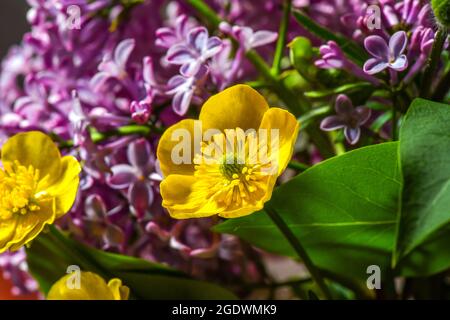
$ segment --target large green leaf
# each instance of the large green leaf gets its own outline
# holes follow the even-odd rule
[[[450,226],[447,227],[434,234],[422,244],[416,248],[404,258],[399,263],[396,269],[398,274],[409,277],[414,277],[419,276],[423,277],[428,276],[444,271],[450,267]]]
[[[366,282],[367,276],[366,270],[369,265],[379,265],[383,276],[390,275],[390,259],[393,247],[397,215],[398,200],[401,189],[401,181],[397,158],[397,143],[387,143],[359,149],[325,161],[311,168],[275,190],[270,203],[282,217],[301,242],[316,266],[348,280],[355,279]],[[294,251],[281,233],[264,212],[259,212],[246,217],[229,220],[215,227],[218,232],[235,234],[257,246],[278,254],[295,257]]]
[[[437,232],[445,233],[443,229],[449,226],[450,220],[450,106],[421,99],[416,99],[411,105],[403,123],[400,134],[400,157],[404,182],[401,211],[396,242],[396,250],[394,254],[394,263],[409,253],[415,248],[424,243]],[[447,245],[450,245],[450,238],[447,238]]]
[[[42,291],[46,294],[53,283],[66,274],[69,265],[78,265],[82,270],[95,272],[107,280],[118,277],[129,287],[134,298],[147,299],[236,299],[234,295],[225,289],[210,283],[192,279],[183,273],[163,265],[132,257],[100,251],[86,246],[66,237],[55,228],[51,228],[49,232],[38,237],[27,250],[27,259],[30,270],[33,276],[38,282]]]

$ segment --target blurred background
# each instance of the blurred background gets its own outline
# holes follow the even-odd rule
[[[0,59],[6,55],[10,46],[19,43],[23,35],[29,28],[26,19],[26,14],[28,7],[27,0],[0,0]]]

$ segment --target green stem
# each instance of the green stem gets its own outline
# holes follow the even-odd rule
[[[281,62],[286,44],[287,32],[290,17],[290,13],[292,4],[292,0],[285,0],[283,6],[283,16],[280,24],[275,52],[272,67],[272,73],[275,75],[279,75],[281,68]]]
[[[147,126],[141,125],[126,125],[128,126],[123,126],[116,129],[104,132],[99,132],[97,131],[91,132],[91,137],[94,143],[98,143],[103,141],[113,136],[122,136],[135,135],[133,134],[145,136],[151,133],[151,128]]]
[[[330,140],[333,141],[335,152],[338,156],[343,154],[346,153],[346,149],[344,145],[341,141],[338,141],[337,137],[338,135],[336,131],[331,131],[327,133],[330,136]]]
[[[283,234],[288,241],[296,252],[301,261],[302,261],[309,271],[312,279],[316,282],[323,295],[327,299],[332,299],[332,297],[328,287],[327,286],[324,281],[320,271],[313,263],[309,256],[303,247],[285,222],[282,218],[271,206],[266,204],[265,210],[271,219]]]
[[[197,10],[197,12],[209,22],[213,27],[217,28],[221,22],[222,21],[218,15],[202,0],[186,0],[187,3]]]
[[[397,139],[397,135],[398,127],[397,129],[398,124],[397,113],[395,106],[393,106],[392,109],[392,129],[391,131],[392,141],[396,141]]]
[[[304,164],[297,161],[293,161],[293,160],[288,163],[288,167],[295,170],[302,172],[310,168],[311,167],[306,164]]]
[[[420,96],[423,98],[429,98],[431,86],[433,82],[433,77],[438,65],[445,41],[447,37],[447,31],[443,27],[439,27],[438,31],[437,31],[430,56],[428,62],[427,68],[426,68],[423,76],[422,81]]]
[[[432,97],[432,100],[439,101],[443,101],[450,89],[450,67],[443,76],[439,82]]]
[[[332,31],[322,26],[315,21],[309,17],[303,12],[299,10],[293,10],[292,13],[295,19],[299,24],[300,26],[323,40],[327,41],[331,40],[336,42],[347,55],[351,59],[358,65],[362,65],[367,59],[367,54],[364,49],[353,41]]]
[[[165,130],[162,128],[158,128],[153,126],[137,125],[126,125],[110,131],[102,132],[96,131],[94,130],[90,132],[91,138],[94,143],[100,143],[106,140],[111,137],[118,136],[123,136],[136,135],[147,136],[152,132],[161,133]],[[74,145],[72,140],[64,140],[53,133],[52,138],[56,141],[61,149],[65,149],[72,148]]]

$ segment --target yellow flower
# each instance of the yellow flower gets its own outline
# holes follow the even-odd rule
[[[51,288],[47,296],[47,300],[128,300],[129,294],[129,288],[123,285],[121,280],[117,278],[112,279],[107,284],[103,278],[96,274],[91,272],[80,272],[78,282],[77,284],[76,274],[67,274],[56,282]]]
[[[212,97],[203,105],[198,121],[191,119],[182,120],[168,129],[162,136],[158,146],[157,155],[165,178],[161,184],[161,193],[164,207],[168,209],[171,216],[178,219],[206,217],[217,214],[223,217],[232,218],[250,214],[263,208],[265,202],[270,199],[277,177],[283,172],[291,158],[299,127],[296,118],[285,110],[278,108],[270,108],[263,97],[251,87],[244,85],[236,85]],[[191,138],[188,146],[179,139]],[[202,137],[200,142],[197,138],[199,129]]]
[[[81,169],[77,160],[71,156],[61,157],[59,150],[49,137],[40,132],[28,132],[18,134],[10,138],[1,149],[1,161],[4,168],[0,168],[0,253],[8,250],[15,251],[35,238],[47,224],[52,224],[56,218],[60,217],[69,211],[75,199],[79,183],[79,173]]]

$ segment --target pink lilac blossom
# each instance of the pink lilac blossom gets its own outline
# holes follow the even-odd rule
[[[335,0],[310,2],[303,0],[294,2],[298,7],[303,8],[308,5],[307,11],[314,19],[332,30],[351,37],[359,44],[364,47],[373,58],[369,59],[364,66],[364,72],[368,75],[373,75],[387,68],[397,72],[403,71],[410,66],[414,66],[413,71],[404,79],[409,82],[425,62],[434,38],[433,23],[430,5],[427,1],[417,0],[384,0],[377,2],[360,0],[348,1]],[[332,50],[325,47],[321,51],[321,56],[317,62],[318,67],[344,69],[356,76],[362,78],[360,68],[348,68],[348,59],[337,45],[331,46],[328,42],[328,47],[332,47]],[[373,22],[378,12],[372,8],[374,4],[379,10],[379,27],[369,26],[369,22]],[[422,49],[418,43],[422,37],[426,37]],[[347,12],[342,16],[335,13],[342,11]],[[321,15],[328,18],[322,20]],[[424,30],[428,30],[424,36]],[[325,63],[328,61],[333,64]]]
[[[356,144],[360,138],[361,132],[360,127],[367,122],[372,111],[364,106],[354,107],[352,101],[345,95],[342,94],[337,97],[335,104],[336,115],[329,116],[323,119],[320,125],[321,129],[327,131],[331,131],[339,129],[344,129],[344,134],[348,143],[352,144]]]
[[[408,65],[408,61],[407,56],[403,53],[407,45],[407,34],[403,31],[397,31],[389,40],[389,44],[381,37],[376,35],[370,36],[366,38],[364,43],[366,50],[374,57],[368,60],[367,60],[363,67],[365,72],[371,75],[382,71],[388,68],[390,68],[396,71],[402,71],[406,69]]]

